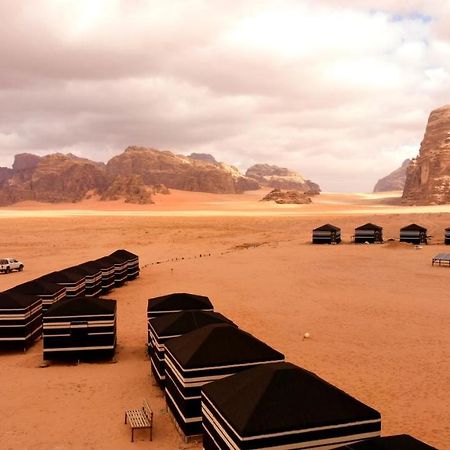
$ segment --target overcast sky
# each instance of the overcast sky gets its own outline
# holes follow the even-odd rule
[[[371,191],[376,180],[399,166],[405,158],[416,156],[430,111],[450,102],[450,1],[446,0],[159,0],[0,0],[0,165],[11,166],[14,153],[70,152],[104,162],[131,144],[171,150],[178,153],[207,152],[244,170],[254,163],[269,162],[298,170],[306,177],[318,182],[325,191]]]

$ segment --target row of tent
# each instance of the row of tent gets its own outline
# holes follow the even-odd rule
[[[355,243],[383,243],[383,228],[373,223],[368,223],[356,228],[353,238]],[[331,224],[326,224],[313,230],[312,235],[312,244],[339,244],[341,241],[341,229]],[[427,244],[427,229],[417,224],[411,224],[400,229],[400,242],[412,243],[416,245]],[[445,229],[445,244],[450,246],[450,228]]]
[[[429,450],[434,448],[408,435],[381,437],[381,414],[368,406],[309,371],[285,361],[284,355],[239,327],[226,317],[214,311],[211,301],[206,297],[183,293],[176,293],[149,299],[147,311],[148,325],[148,346],[152,373],[159,386],[164,389],[167,406],[178,428],[186,438],[203,435],[203,450],[317,449],[398,450]]]
[[[101,332],[93,326],[98,311],[105,308],[114,315],[114,337],[110,341],[115,343],[115,307],[108,300],[98,299],[99,295],[106,294],[114,288],[123,285],[126,281],[134,279],[139,276],[139,260],[138,256],[126,250],[121,249],[101,258],[49,273],[38,278],[18,285],[0,293],[0,349],[19,348],[27,349],[42,333],[44,340],[44,359],[61,354],[67,354],[72,351],[81,351],[83,347],[96,347],[90,343],[100,339]],[[72,339],[77,345],[71,345]]]

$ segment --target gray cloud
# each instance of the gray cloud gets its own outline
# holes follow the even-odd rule
[[[332,190],[370,190],[377,179],[417,153],[429,112],[448,102],[448,87],[450,79],[449,6],[442,2],[413,0],[409,2],[388,0],[340,1],[299,1],[249,0],[241,2],[195,0],[191,1],[45,0],[18,2],[0,2],[0,15],[7,18],[0,31],[0,164],[11,165],[13,154],[24,151],[39,152],[69,151],[98,160],[106,160],[132,143],[181,152],[203,151],[243,168],[256,162],[271,162],[297,169],[305,176]]]

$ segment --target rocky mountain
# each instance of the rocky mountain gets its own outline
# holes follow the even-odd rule
[[[261,199],[261,201],[273,201],[279,204],[307,204],[312,202],[311,198],[306,194],[304,192],[300,192],[295,190],[290,190],[284,191],[280,189],[274,189]]]
[[[169,188],[191,191],[217,193],[240,193],[247,190],[259,189],[259,184],[254,180],[243,176],[235,167],[203,158],[194,158],[187,156],[177,155],[168,151],[159,151],[154,149],[141,147],[129,147],[121,154],[111,159],[106,166],[106,170],[109,177],[140,175],[145,185],[163,184]]]
[[[424,138],[421,144],[418,157],[412,160],[411,164],[407,168],[405,185],[402,198],[403,203],[408,204],[441,204],[450,203],[450,105],[446,105],[431,112],[426,128]]]
[[[248,190],[259,189],[259,184],[254,180],[243,176],[236,168],[216,161],[211,155],[195,154],[190,157],[175,154],[171,152],[139,147],[128,147],[123,153],[113,158],[106,164],[96,162],[70,154],[57,153],[41,157],[27,153],[16,155],[12,168],[0,168],[0,205],[12,204],[20,201],[31,200],[42,202],[78,202],[92,193],[98,194],[102,200],[123,199],[127,202],[138,203],[152,203],[152,193],[169,193],[168,188],[192,191],[219,193],[238,193]]]
[[[317,195],[320,193],[320,189],[319,185],[309,180],[305,179],[298,173],[289,169],[267,164],[255,164],[246,171],[246,177],[253,179],[263,186],[279,189],[292,189],[305,192],[309,195]]]
[[[82,200],[90,190],[102,190],[106,188],[107,183],[104,165],[70,154],[65,155],[60,153],[39,157],[35,155],[25,154],[16,155],[13,167],[5,178],[0,183],[0,204],[4,205],[26,200],[34,200],[42,202],[76,202]]]
[[[411,162],[411,159],[406,159],[402,164],[400,168],[397,169],[388,175],[378,180],[372,192],[383,192],[392,191],[403,190],[405,185],[407,168]]]

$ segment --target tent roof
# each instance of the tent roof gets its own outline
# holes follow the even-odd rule
[[[438,450],[420,441],[409,435],[403,434],[404,435],[399,435],[375,438],[362,441],[337,448],[336,450]]]
[[[182,336],[171,339],[166,343],[166,348],[184,369],[214,367],[232,364],[250,363],[264,361],[279,361],[284,359],[284,355],[269,346],[252,335],[229,324],[211,324],[190,332]]]
[[[52,272],[43,276],[39,278],[40,280],[49,281],[56,283],[76,283],[86,277],[78,272],[72,271],[68,269],[64,269],[64,270]]]
[[[184,334],[209,324],[218,323],[228,323],[234,326],[234,323],[220,313],[210,311],[192,310],[169,314],[165,314],[156,318],[150,319],[151,326],[159,336],[171,336]]]
[[[24,309],[33,305],[41,300],[38,296],[26,294],[18,292],[12,292],[11,290],[6,292],[0,292],[0,310],[5,309]]]
[[[313,231],[340,231],[340,228],[337,227],[330,224],[326,224],[314,229]]]
[[[354,229],[357,230],[370,230],[381,231],[382,229],[382,227],[374,224],[372,223],[367,223],[363,225],[356,228]]]
[[[241,436],[251,436],[332,425],[365,420],[380,420],[379,413],[311,372],[289,363],[274,363],[261,365],[209,384],[202,388],[205,395],[224,417]]]
[[[34,295],[54,295],[64,290],[65,288],[59,285],[52,282],[40,279],[36,279],[17,285],[7,291],[10,292],[17,292],[25,294]]]
[[[66,268],[68,269],[63,269],[63,271],[67,270],[72,271],[76,273],[80,273],[84,275],[94,275],[98,274],[101,270],[102,269],[98,266],[94,264],[87,262],[73,266]]]
[[[400,231],[422,231],[426,232],[427,230],[427,229],[421,226],[414,223],[409,225],[408,225],[400,229]]]
[[[125,260],[135,259],[139,256],[135,254],[128,251],[124,249],[119,249],[115,251],[110,255],[110,256]]]
[[[109,256],[105,256],[92,261],[89,262],[91,262],[99,265],[99,267],[105,268],[109,268],[113,267],[115,262],[113,258]]]
[[[155,311],[165,311],[169,312],[173,311],[201,309],[213,309],[213,306],[208,297],[187,293],[174,293],[166,295],[148,299],[148,312]]]
[[[50,307],[46,313],[45,317],[59,316],[63,315],[67,316],[92,315],[114,314],[116,310],[116,300],[98,298],[82,297],[76,297],[74,298],[67,298],[58,302]]]

